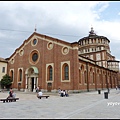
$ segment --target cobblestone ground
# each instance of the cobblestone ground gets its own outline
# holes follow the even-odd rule
[[[39,99],[36,97],[36,93],[27,93],[18,91],[14,91],[16,92],[16,97],[20,97],[18,98],[20,99],[15,102],[10,102],[2,103],[4,102],[0,101],[0,118],[3,119],[3,118],[10,119],[25,119],[23,118],[30,119],[46,119],[44,118],[53,119],[69,119],[73,118],[80,119],[84,118],[86,119],[91,118],[95,119],[104,118],[108,119],[113,118],[120,118],[120,112],[119,114],[120,108],[120,91],[115,89],[111,89],[109,94],[108,95],[108,99],[105,99],[105,94],[103,93],[107,91],[105,90],[101,90],[101,94],[98,94],[98,91],[87,92],[70,94],[70,96],[68,97],[61,97],[57,94],[59,93],[42,93],[45,95],[49,95],[50,97],[46,99],[46,98]],[[0,92],[0,98],[6,98],[8,95],[8,91],[4,91],[6,92]]]

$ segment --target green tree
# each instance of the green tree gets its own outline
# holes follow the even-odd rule
[[[1,80],[1,87],[4,88],[4,85],[8,90],[12,84],[12,78],[10,76],[6,74],[6,76],[5,74]]]

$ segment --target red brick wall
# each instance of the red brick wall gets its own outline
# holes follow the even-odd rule
[[[59,89],[57,88],[72,90],[82,90],[103,88],[107,88],[105,84],[100,85],[99,83],[92,84],[89,80],[90,76],[90,68],[92,67],[94,71],[96,71],[96,69],[99,69],[101,71],[107,71],[107,70],[103,68],[90,63],[88,63],[88,86],[85,84],[80,84],[79,81],[80,80],[79,75],[79,67],[81,67],[80,64],[83,64],[85,66],[85,70],[86,68],[87,62],[86,62],[82,60],[79,61],[78,56],[78,50],[73,48],[77,47],[76,44],[72,44],[59,40],[43,36],[41,37],[46,38],[46,39],[42,40],[36,36],[38,38],[38,42],[36,46],[32,46],[30,40],[33,36],[34,38],[34,33],[29,39],[24,42],[21,47],[17,49],[15,53],[14,52],[10,58],[10,59],[14,58],[14,64],[8,63],[8,74],[10,71],[10,69],[14,69],[14,81],[12,87],[14,88],[18,88],[17,77],[18,72],[18,68],[23,68],[23,80],[21,86],[21,88],[25,89],[25,80],[26,82],[25,73],[26,69],[32,67],[30,66],[34,66],[37,67],[39,72],[38,77],[38,82],[40,85],[41,89],[47,89],[46,76],[46,64],[54,63],[54,81],[52,84],[52,89]],[[61,82],[61,62],[65,62],[63,61],[70,61],[70,82]],[[39,51],[39,59],[38,63],[34,65],[29,62],[30,54],[32,50],[36,50]],[[61,53],[63,46],[67,46],[69,49],[69,53],[65,55]],[[53,48],[50,50],[47,49],[47,45],[49,41],[50,42],[48,39],[50,39],[53,43]],[[23,56],[20,56],[19,54],[20,48],[21,48],[23,47],[24,52]],[[95,72],[95,81],[97,81],[97,73]],[[115,75],[117,74],[113,72],[114,76]],[[29,42],[27,45],[26,42]],[[102,80],[102,76],[101,74],[101,78]],[[102,82],[105,83],[105,82],[106,81]],[[16,57],[13,57],[14,56]]]

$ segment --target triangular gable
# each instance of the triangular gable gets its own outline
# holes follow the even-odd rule
[[[37,36],[39,39],[39,37],[43,39],[44,40],[50,40],[57,43],[62,44],[63,44],[70,47],[74,47],[74,44],[78,44],[78,42],[76,42],[70,43],[59,39],[55,38],[45,35],[34,32],[27,40],[25,40],[21,46],[15,50],[15,52],[8,58],[6,59],[8,60],[12,58],[16,53],[18,50],[19,50],[27,43],[35,36]]]

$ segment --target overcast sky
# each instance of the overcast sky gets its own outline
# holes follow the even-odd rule
[[[0,57],[5,58],[6,58],[10,57],[19,46],[34,32],[35,27],[36,25],[37,31],[38,33],[47,35],[56,38],[69,42],[75,42],[84,37],[88,36],[91,28],[92,27],[97,35],[103,36],[107,37],[110,41],[110,47],[111,53],[114,57],[115,55],[116,60],[120,60],[120,3],[119,1],[115,2],[111,1],[89,1],[91,2],[85,1],[54,1],[56,2],[50,1],[16,1],[0,1]]]

